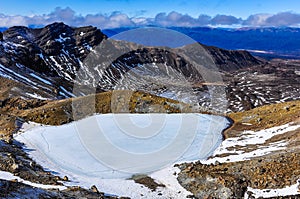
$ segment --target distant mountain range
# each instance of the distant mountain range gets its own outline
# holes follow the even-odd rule
[[[235,50],[240,49],[244,49],[250,51],[252,54],[262,56],[266,58],[282,57],[283,58],[300,58],[300,28],[291,28],[287,27],[277,28],[248,28],[230,29],[220,28],[198,27],[194,28],[178,27],[171,27],[170,29],[180,32],[203,44],[211,46],[217,46],[222,48]],[[101,31],[109,37],[113,36],[119,33],[133,29],[134,28],[118,28],[114,29],[105,29]]]

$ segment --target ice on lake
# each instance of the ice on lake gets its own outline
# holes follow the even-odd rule
[[[153,172],[175,163],[191,161],[207,158],[220,144],[222,140],[222,131],[229,125],[229,121],[224,117],[212,115],[198,114],[189,113],[191,114],[101,114],[92,116],[82,120],[59,126],[41,126],[35,127],[15,137],[18,141],[23,142],[28,149],[32,149],[31,155],[36,161],[42,165],[47,165],[52,168],[58,168],[78,175],[82,175],[100,178],[127,178],[136,173],[146,173]]]

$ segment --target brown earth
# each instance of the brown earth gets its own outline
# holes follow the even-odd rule
[[[261,157],[256,157],[246,161],[222,163],[217,162],[209,165],[201,164],[200,161],[193,163],[185,163],[177,166],[182,170],[178,177],[178,179],[182,186],[193,193],[195,198],[243,198],[248,186],[257,189],[272,189],[281,188],[295,184],[300,178],[300,129],[280,135],[275,136],[268,140],[263,145],[268,146],[268,144],[278,141],[284,141],[288,142],[286,149],[274,152]],[[224,132],[225,138],[239,137],[245,130],[259,130],[289,123],[296,124],[300,124],[300,101],[293,101],[284,103],[271,105],[253,109],[248,111],[228,114],[234,121],[233,126]],[[243,148],[249,147],[249,152],[256,149],[260,146],[248,146]],[[298,196],[280,197],[278,198],[300,198],[300,190]],[[222,154],[223,158],[232,154]],[[234,150],[240,150],[239,145]]]
[[[147,187],[151,190],[154,191],[159,187],[165,187],[165,185],[155,182],[154,179],[146,175],[142,175],[143,174],[139,175],[133,175],[131,179],[135,181],[135,182],[143,185]]]
[[[260,107],[252,109],[247,111],[232,113],[228,115],[234,122],[234,124],[230,131],[229,131],[224,134],[228,137],[231,137],[230,133],[234,132],[233,130],[241,131],[244,130],[258,130],[272,127],[277,126],[291,122],[300,122],[300,102],[299,100],[293,101],[265,106]]]
[[[2,101],[0,105],[0,134],[1,138],[7,141],[11,141],[13,133],[17,131],[19,126],[15,124],[17,119],[24,122],[29,121],[50,125],[60,125],[89,116],[95,113],[165,113],[193,112],[193,108],[186,104],[170,99],[168,99],[145,93],[137,91],[134,92],[130,91],[114,91],[112,92],[106,92],[83,97],[60,100],[47,101],[36,99],[26,100],[18,97],[8,98]]]

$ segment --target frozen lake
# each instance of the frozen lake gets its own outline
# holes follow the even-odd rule
[[[93,116],[85,119],[60,126],[36,126],[16,136],[15,140],[25,143],[26,148],[31,149],[30,156],[41,165],[54,171],[64,171],[75,176],[81,176],[106,179],[119,178],[127,178],[137,173],[151,173],[167,167],[175,163],[205,159],[219,146],[222,141],[222,136],[221,132],[230,124],[226,118],[219,116],[199,114],[194,114],[102,114]]]

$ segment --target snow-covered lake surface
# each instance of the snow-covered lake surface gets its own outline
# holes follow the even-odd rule
[[[77,185],[89,188],[94,183],[102,192],[135,198],[139,198],[141,193],[150,198],[154,196],[158,192],[153,192],[147,188],[137,184],[134,181],[126,179],[137,173],[145,173],[152,177],[158,182],[165,184],[167,186],[158,188],[159,193],[163,193],[166,196],[174,198],[181,198],[185,196],[189,193],[180,186],[176,179],[174,164],[180,162],[184,162],[207,158],[219,146],[222,141],[222,131],[231,124],[226,118],[219,116],[199,114],[100,114],[85,119],[60,126],[53,126],[35,125],[31,128],[29,128],[32,124],[24,126],[23,132],[18,134],[15,139],[25,144],[31,157],[45,168],[58,173],[62,176],[66,175],[72,180],[64,185]]]
[[[46,160],[60,167],[75,173],[104,178],[126,178],[136,173],[152,172],[161,168],[178,162],[191,161],[206,158],[219,146],[222,140],[222,132],[224,128],[228,127],[229,123],[227,119],[219,116],[196,114],[101,114],[68,124],[60,126],[38,126],[26,131],[16,136],[16,140],[25,143],[26,147],[44,156]]]

